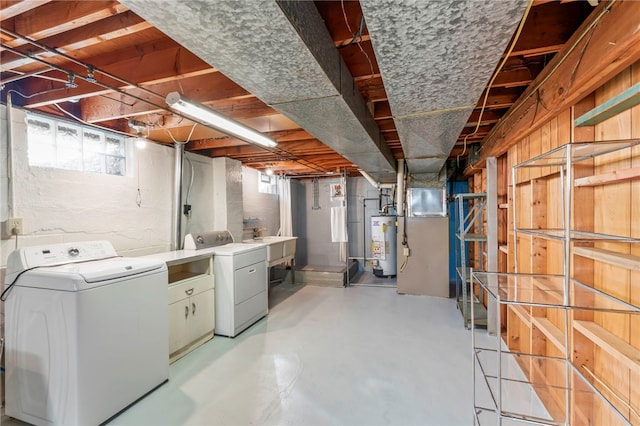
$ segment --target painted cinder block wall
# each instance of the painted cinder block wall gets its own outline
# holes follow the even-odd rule
[[[15,188],[16,204],[13,215],[24,218],[24,234],[18,237],[18,247],[52,243],[105,239],[111,242],[120,255],[132,256],[171,250],[173,214],[174,150],[173,146],[148,143],[144,150],[139,150],[129,141],[130,157],[127,176],[114,176],[29,166],[26,136],[25,111],[14,108],[13,121]],[[243,193],[250,199],[257,196],[257,187],[243,188],[243,169],[240,162],[226,158],[213,159],[188,152],[184,163],[183,200],[192,206],[191,215],[182,217],[183,234],[229,228],[237,239],[242,237]],[[0,221],[7,220],[7,145],[6,106],[0,106],[1,125],[0,175],[1,193]],[[4,271],[8,255],[15,247],[15,239],[0,240],[0,276]],[[142,202],[139,208],[136,202],[138,186]],[[194,176],[188,199],[186,199],[192,172]],[[274,222],[274,212],[271,208],[269,221]]]

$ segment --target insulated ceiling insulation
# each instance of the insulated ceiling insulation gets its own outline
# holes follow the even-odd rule
[[[439,173],[506,48],[527,6],[527,0],[479,1],[475,0],[428,1],[421,0],[360,0],[362,8],[383,80],[409,171],[413,175]]]

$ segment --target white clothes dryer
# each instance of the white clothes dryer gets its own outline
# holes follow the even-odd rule
[[[168,278],[165,263],[154,259],[118,257],[111,244],[105,240],[21,248],[9,255],[5,284],[6,310],[5,316],[6,410],[7,415],[35,425],[96,425],[105,422],[168,380],[169,366],[168,341]]]

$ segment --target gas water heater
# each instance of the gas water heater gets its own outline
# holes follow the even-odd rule
[[[388,215],[371,216],[371,244],[373,264],[373,274],[379,277],[392,277],[396,276],[397,267],[396,250],[397,241],[396,240],[396,223],[397,217]]]

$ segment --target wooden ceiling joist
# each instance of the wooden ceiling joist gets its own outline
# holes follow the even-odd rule
[[[99,58],[93,58],[85,62],[118,76],[125,80],[138,85],[152,84],[167,81],[172,81],[187,76],[195,76],[213,72],[212,68],[194,55],[173,43],[171,47],[151,52],[145,55],[136,55],[103,67]],[[79,87],[67,91],[47,93],[30,98],[25,107],[35,108],[49,104],[58,103],[66,99],[74,98],[79,99],[105,93],[105,89],[79,79],[75,81]],[[30,94],[48,91],[51,87],[51,83],[44,80],[35,80],[29,84]],[[65,68],[79,75],[86,75],[87,71],[85,67],[68,63]],[[102,81],[106,81],[111,85],[117,86],[124,90],[131,87],[109,79],[96,72],[96,78]],[[51,72],[57,77],[67,77],[58,72]],[[176,77],[176,70],[180,71],[180,75]]]
[[[3,0],[2,4],[3,3],[7,3],[2,5],[2,13],[0,16],[0,20],[4,21],[26,12],[30,10],[43,5],[52,1],[53,0],[25,0],[11,1]]]
[[[618,73],[640,59],[640,33],[637,28],[640,17],[640,9],[635,2],[618,1],[612,4],[608,2],[601,3],[570,39],[562,50],[533,82],[507,114],[493,129],[483,144],[480,159],[473,167],[481,167],[488,156],[498,156],[506,152],[508,148],[530,134],[556,115],[559,111],[577,103]]]
[[[64,52],[82,49],[110,40],[151,28],[151,25],[130,11],[108,17],[92,24],[75,28],[69,31],[39,40],[43,44]],[[17,56],[5,50],[0,57],[2,70],[17,69],[35,61],[33,59]],[[6,44],[12,47],[23,46],[23,50],[28,49],[31,55],[48,58],[56,55],[28,44],[22,39],[16,39]]]
[[[226,137],[216,140],[204,140],[192,142],[188,147],[189,150],[194,151],[216,148],[223,148],[235,146],[242,146],[247,145],[247,143],[236,138],[230,137]],[[262,132],[267,136],[279,143],[308,141],[309,140],[317,140],[307,132],[301,129],[297,130],[289,130],[269,132]]]
[[[201,102],[217,100],[242,100],[254,97],[250,93],[233,82],[221,73],[216,72],[182,79],[178,81],[171,81],[154,84],[145,84],[144,88],[159,94],[166,94],[173,91],[181,91],[186,94],[192,99]],[[152,108],[147,104],[119,94],[117,100],[110,97],[92,97],[81,100],[81,108],[84,120],[88,122],[99,122],[105,120],[148,114]],[[130,94],[157,102],[157,98],[150,95],[146,92],[136,88],[125,89]]]
[[[30,0],[0,0],[0,20],[5,31],[0,34],[3,45],[29,53],[63,69],[60,71],[45,71],[47,65],[0,47],[0,80],[16,79],[5,86],[32,97],[28,100],[15,98],[16,104],[47,113],[62,115],[54,103],[87,121],[123,131],[132,132],[125,119],[132,118],[154,126],[148,128],[149,138],[161,144],[191,138],[186,150],[214,156],[227,155],[262,170],[268,162],[280,164],[279,172],[289,174],[319,175],[324,170],[354,170],[353,165],[289,120],[275,119],[276,112],[187,50],[182,48],[116,0],[74,1]],[[458,144],[481,123],[480,131],[467,137],[467,143],[478,143],[516,101],[592,9],[587,3],[536,0],[518,42],[492,87],[481,120],[478,113],[483,99],[478,102],[458,139]],[[378,64],[359,1],[330,2],[318,0],[315,4],[340,55],[353,76],[355,84],[365,100],[389,148],[397,159],[404,156]],[[171,91],[176,91],[260,130],[279,130],[264,132],[279,143],[274,152],[269,152],[190,121],[169,112],[163,98]],[[88,76],[86,67],[26,41],[17,35],[23,35],[120,78],[114,80],[96,71],[97,81],[109,87],[101,87],[82,80]],[[75,74],[75,88],[65,88],[68,77],[65,69]],[[33,72],[43,72],[43,77],[15,77]],[[457,155],[464,149],[457,145],[451,155]],[[315,164],[305,164],[305,158],[311,159]],[[71,100],[80,102],[72,104],[63,102]]]
[[[101,19],[127,11],[127,7],[117,1],[56,1],[45,3],[12,18],[13,22],[9,23],[3,20],[3,27],[12,27],[15,32],[36,39],[52,36],[97,21]]]

